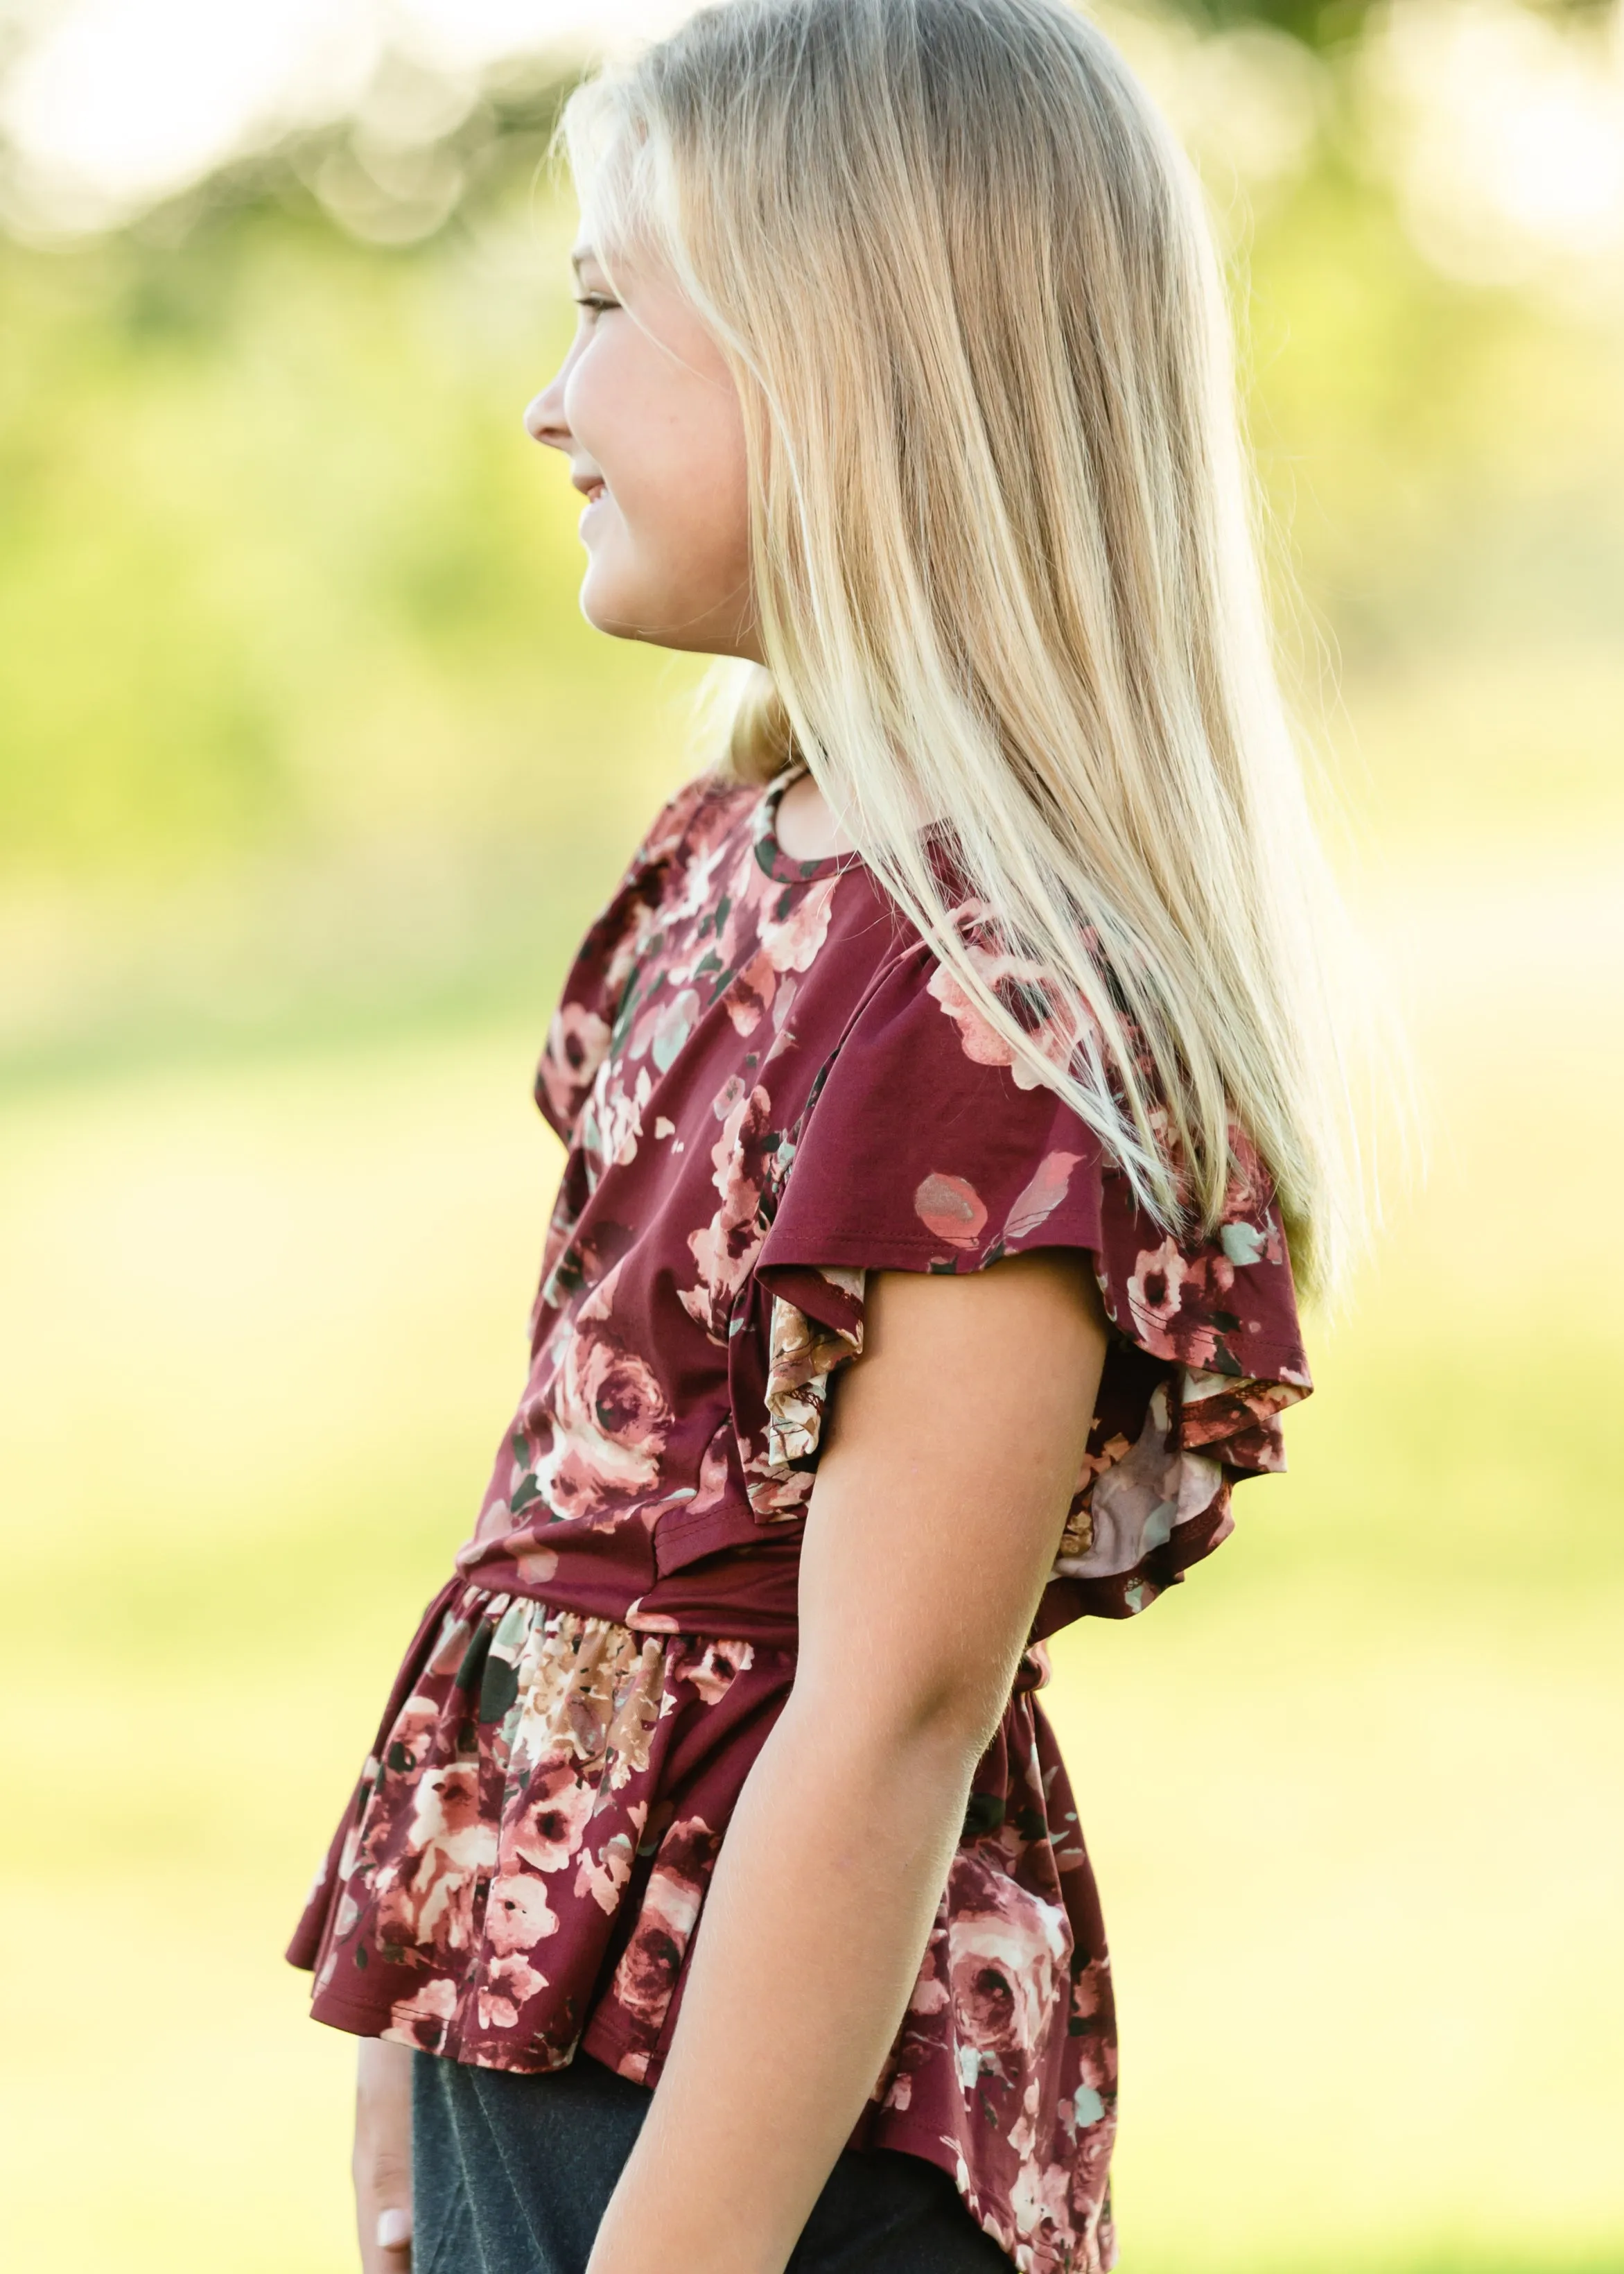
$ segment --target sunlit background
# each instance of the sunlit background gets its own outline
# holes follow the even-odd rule
[[[467,1527],[523,1362],[522,1328],[557,1160],[528,1105],[528,1076],[567,953],[684,757],[691,667],[598,639],[577,616],[574,496],[518,422],[567,341],[568,204],[537,172],[560,91],[591,53],[676,19],[638,0],[16,0],[0,14],[0,1284],[6,1803],[0,1948],[0,2257],[19,2274],[333,2274],[353,2264],[345,2184],[350,2043],[312,2025],[280,1954],[413,1621]],[[1237,1540],[1141,1623],[1072,1630],[1051,1694],[1107,1894],[1126,2039],[1119,2202],[1126,2274],[1591,2274],[1624,2267],[1624,1587],[1618,1461],[1624,1072],[1624,15],[1503,0],[1194,0],[1108,19],[1197,152],[1233,260],[1255,444],[1297,602],[1287,648],[1351,893],[1404,1005],[1430,1125],[1429,1179],[1399,1190],[1348,1316],[1313,1337],[1320,1395],[1289,1423],[1293,1475],[1244,1492]]]

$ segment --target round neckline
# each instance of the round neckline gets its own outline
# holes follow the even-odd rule
[[[810,882],[841,872],[846,868],[861,864],[862,857],[855,849],[800,861],[786,853],[777,834],[778,811],[782,797],[790,787],[809,771],[804,764],[787,766],[767,786],[757,810],[756,838],[756,858],[763,870],[776,881],[786,883]]]

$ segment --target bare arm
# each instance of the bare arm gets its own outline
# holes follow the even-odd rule
[[[1083,1258],[1057,1253],[1012,1259],[965,1276],[883,1273],[870,1279],[867,1354],[843,1377],[807,1524],[801,1576],[801,1659],[790,1700],[745,1783],[707,1897],[672,2047],[648,2120],[606,2211],[587,2274],[641,2274],[656,2263],[723,2274],[780,2274],[880,2072],[907,2005],[961,1825],[972,1773],[1000,1720],[1079,1472],[1106,1344],[1099,1299]]]
[[[363,2274],[409,2274],[411,2260],[411,2050],[409,2046],[364,2037],[357,2044],[357,2083],[352,2172]]]

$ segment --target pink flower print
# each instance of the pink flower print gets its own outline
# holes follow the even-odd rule
[[[793,1463],[806,1461],[816,1452],[820,1442],[828,1389],[828,1373],[824,1370],[801,1386],[788,1386],[771,1391],[767,1408],[769,1419],[764,1469],[775,1482],[786,1481],[784,1473]],[[775,1329],[778,1313],[789,1308],[781,1299],[775,1299]]]
[[[518,1825],[506,1843],[523,1863],[545,1874],[561,1870],[575,1858],[593,1807],[594,1788],[578,1777],[572,1763],[558,1762],[530,1779]]]
[[[1142,1339],[1155,1355],[1177,1359],[1195,1368],[1208,1367],[1220,1350],[1221,1339],[1214,1315],[1228,1313],[1237,1276],[1234,1264],[1217,1248],[1207,1248],[1191,1255],[1181,1253],[1169,1238],[1158,1250],[1141,1252],[1127,1289],[1131,1313]]]
[[[1278,1414],[1304,1393],[1290,1375],[1266,1382],[1222,1376],[1187,1367],[1184,1373],[1179,1419],[1179,1440],[1187,1451],[1211,1444],[1221,1447],[1225,1459],[1259,1471],[1282,1471],[1287,1464]]]
[[[1236,1276],[1236,1262],[1222,1247],[1203,1251],[1191,1261],[1187,1271],[1183,1299],[1186,1306],[1209,1311],[1226,1309],[1232,1299]],[[1226,1232],[1237,1230],[1250,1231],[1250,1227],[1223,1227]],[[1194,1361],[1190,1351],[1181,1353]]]
[[[1082,1156],[1058,1150],[1048,1154],[1011,1208],[1003,1235],[1006,1241],[1025,1239],[1039,1228],[1066,1196],[1071,1173]]]
[[[1072,2224],[1071,2263],[1076,2274],[1101,2274],[1116,2262],[1116,2248],[1109,2196],[1109,2170],[1116,2128],[1114,2115],[1102,2121],[1096,2120],[1081,2139],[1071,2180],[1071,2195],[1078,2210]]]
[[[1055,983],[1040,962],[992,948],[971,935],[964,941],[970,967],[991,993],[1012,1012],[1040,1056],[1058,1066],[1069,1065],[1086,1031],[1097,1031],[1085,1004],[1071,996],[1057,998]],[[939,964],[927,989],[959,1028],[961,1049],[972,1063],[1009,1067],[1017,1088],[1029,1089],[1040,1087],[1041,1077],[990,1021],[954,972]],[[964,930],[985,915],[984,904],[971,901],[955,913]]]
[[[1158,1356],[1174,1356],[1169,1330],[1179,1311],[1189,1266],[1170,1236],[1156,1249],[1139,1252],[1127,1286],[1130,1310],[1139,1338]]]
[[[763,915],[760,933],[762,948],[776,974],[803,973],[809,968],[826,938],[838,878],[831,877],[816,884],[795,899],[784,918]]]
[[[1099,2026],[1080,2030],[1071,2040],[1080,2082],[1074,2099],[1074,2111],[1080,2124],[1098,2121],[1103,2112],[1104,2095],[1115,2090],[1115,2066],[1105,2026]]]
[[[708,1443],[702,1457],[697,1485],[687,1510],[689,1514],[720,1506],[727,1495],[731,1484],[727,1441],[733,1436],[732,1423],[726,1423],[718,1429]]]
[[[1000,1035],[947,966],[939,965],[929,983],[929,991],[959,1028],[961,1050],[971,1063],[996,1066],[1012,1066],[1015,1054],[1011,1045]]]
[[[635,1856],[635,1834],[621,1831],[609,1837],[598,1856],[584,1849],[580,1856],[573,1889],[576,1898],[590,1896],[607,1916],[613,1916],[629,1879]]]
[[[749,1272],[763,1235],[760,1219],[761,1195],[767,1180],[768,1150],[763,1141],[771,1133],[771,1097],[760,1086],[745,1092],[740,1084],[737,1095],[718,1099],[718,1109],[725,1111],[721,1133],[712,1153],[714,1184],[721,1202],[710,1223],[690,1235],[688,1245],[700,1271],[699,1284],[679,1295],[684,1307],[714,1340],[726,1342],[733,1303]]]
[[[1029,2245],[1046,2236],[1069,2236],[1072,2230],[1071,2202],[1074,2175],[1070,2164],[1043,2162],[1031,2154],[1029,2142],[1010,2186],[1009,2201],[1019,2238]]]
[[[419,1694],[409,1698],[395,1720],[384,1749],[384,1785],[379,1788],[377,1761],[369,1762],[368,1780],[373,1788],[372,1800],[350,1840],[347,1838],[342,1876],[347,1878],[358,1861],[369,1869],[377,1867],[389,1849],[395,1818],[396,1799],[390,1788],[410,1779],[431,1755],[438,1710],[431,1700]]]
[[[772,1007],[773,1038],[762,1061],[764,1068],[794,1042],[794,1031],[788,1022],[795,1002],[799,982],[793,974],[784,975],[777,987]]]
[[[944,2011],[950,2002],[948,1988],[938,1969],[938,1954],[944,1953],[945,1935],[940,1924],[941,1911],[909,2000],[909,2012],[923,2015],[934,2015]]]
[[[1060,1556],[1055,1568],[1062,1576],[1098,1577],[1129,1571],[1169,1539],[1173,1529],[1208,1512],[1225,1487],[1222,1464],[1201,1453],[1180,1449],[1170,1423],[1168,1383],[1159,1383],[1149,1400],[1144,1428],[1137,1442],[1094,1481],[1089,1501],[1089,1542],[1086,1554]]]
[[[560,1921],[548,1902],[546,1891],[538,1878],[509,1871],[493,1879],[489,1889],[485,1920],[485,1939],[499,1958],[525,1953],[556,1931]]]
[[[829,1374],[846,1359],[861,1356],[863,1345],[864,1303],[867,1273],[862,1268],[823,1267],[816,1276],[841,1298],[847,1323],[835,1326],[814,1318],[781,1297],[774,1299],[770,1326],[768,1403],[777,1395]]]
[[[636,1156],[643,1127],[643,1117],[652,1094],[653,1083],[646,1067],[640,1067],[629,1086],[610,1075],[582,1118],[579,1143],[593,1154],[600,1166],[629,1166]]]
[[[837,878],[829,878],[799,897],[783,921],[763,916],[756,952],[737,974],[727,992],[726,1005],[733,1025],[742,1036],[752,1035],[781,991],[785,999],[775,1011],[775,1025],[782,1027],[784,1013],[794,991],[792,975],[807,971],[827,935]]]
[[[929,1174],[919,1184],[914,1195],[915,1212],[921,1220],[933,1234],[962,1249],[974,1246],[987,1221],[987,1209],[973,1186],[963,1178],[939,1171]]]
[[[774,1297],[771,1314],[769,1366],[764,1400],[768,1416],[766,1465],[770,1474],[783,1484],[790,1464],[809,1458],[820,1442],[831,1374],[842,1361],[861,1354],[863,1336],[862,1303],[867,1273],[860,1269],[828,1267],[819,1275],[850,1299],[853,1317],[849,1327],[831,1327],[811,1317],[782,1297]]]
[[[469,1904],[475,1878],[495,1862],[495,1828],[481,1821],[478,1805],[478,1763],[456,1762],[425,1773],[417,1786],[403,1856],[388,1886],[380,1873],[379,1931],[380,1939],[405,1945],[463,1946],[467,1940]]]
[[[726,1010],[733,1027],[744,1037],[752,1035],[764,1013],[771,1008],[779,976],[767,949],[763,946],[737,974],[726,993]]]
[[[974,1852],[961,1849],[954,1859],[951,1878],[953,1894],[947,1930],[948,1976],[954,2025],[961,2048],[960,2077],[968,2082],[989,2058],[995,2066],[1004,2056],[1030,2056],[1039,2052],[1050,2025],[1057,1979],[1071,1948],[1069,1925],[1063,1905],[1045,1902],[1019,1886]]]
[[[816,1474],[810,1467],[786,1468],[784,1464],[784,1441],[771,1425],[765,1441],[752,1443],[743,1462],[743,1472],[748,1499],[755,1514],[764,1520],[780,1522],[796,1514],[810,1501]],[[793,1397],[786,1410],[793,1421],[796,1406],[809,1412],[809,1391]]]
[[[618,2004],[652,2037],[663,2020],[695,1924],[720,1837],[695,1817],[673,1825],[661,1843],[658,1857],[647,1884],[635,1929],[615,1972],[613,1993]]]
[[[685,1670],[687,1678],[708,1705],[716,1705],[732,1685],[738,1674],[748,1668],[753,1660],[753,1647],[748,1642],[711,1640],[696,1663]]]
[[[380,2032],[383,2038],[429,2052],[436,2051],[443,2038],[446,2026],[455,2014],[457,1999],[457,1986],[448,1977],[438,1977],[422,1984],[412,1995],[392,2004],[390,2024]]]
[[[572,1122],[608,1048],[612,1030],[601,1017],[580,1003],[565,1001],[553,1016],[538,1072],[538,1086],[548,1111],[558,1123],[567,1126]]]
[[[532,1626],[523,1650],[519,1679],[523,1701],[514,1738],[512,1773],[515,1781],[549,1773],[569,1753],[583,1766],[583,1774],[602,1761],[616,1689],[623,1673],[625,1652],[634,1648],[632,1638],[600,1623],[585,1623],[561,1615],[541,1615]]]
[[[1040,2096],[1039,2079],[1033,2075],[1028,2081],[1023,2097],[1020,2114],[1011,2127],[1006,2135],[1009,2145],[1025,2164],[1033,2158],[1037,2142],[1036,2117]]]
[[[665,1678],[665,1645],[650,1637],[643,1640],[629,1681],[617,1690],[605,1736],[604,1781],[612,1791],[621,1791],[634,1776],[643,1775],[650,1765],[652,1735],[662,1713]]]
[[[602,1437],[636,1453],[658,1445],[670,1419],[656,1375],[645,1359],[605,1334],[579,1337],[583,1348],[579,1377],[581,1392]]]
[[[521,2006],[549,1986],[548,1978],[531,1966],[523,1954],[492,1959],[486,1966],[476,1999],[480,2028],[513,2029],[518,2025]]]
[[[1072,2114],[1079,2127],[1098,2123],[1106,2113],[1108,2102],[1115,2094],[1117,2080],[1114,2012],[1107,1961],[1094,1961],[1074,1976],[1068,2034],[1069,2047],[1077,2064],[1078,2083],[1073,2092]]]
[[[470,1621],[462,1616],[450,1616],[444,1623],[425,1671],[433,1675],[455,1674],[462,1659],[471,1631]],[[433,1709],[428,1706],[425,1727],[432,1726]],[[397,1738],[402,1734],[398,1721],[392,1735]],[[410,1700],[405,1711],[409,1713],[418,1700]]]
[[[701,1000],[695,990],[685,987],[662,1009],[648,1036],[647,1048],[657,1069],[662,1074],[668,1071],[698,1021]],[[639,1044],[633,1043],[633,1055],[642,1055]]]
[[[725,878],[718,875],[726,855],[726,825],[720,814],[712,815],[708,825],[703,818],[689,840],[693,849],[680,892],[674,900],[668,900],[663,912],[666,932],[674,932],[703,913],[713,912],[725,887]],[[628,961],[642,960],[643,941],[639,939]]]
[[[1267,1248],[1271,1232],[1278,1237],[1264,1201],[1269,1184],[1255,1144],[1238,1125],[1231,1124],[1229,1132],[1230,1163],[1222,1210],[1225,1231],[1232,1225],[1257,1228],[1261,1246]],[[1234,1260],[1254,1261],[1252,1256]]]
[[[607,1323],[616,1273],[612,1271],[576,1314],[561,1326],[562,1351],[553,1393],[553,1442],[534,1472],[548,1514],[601,1516],[637,1500],[655,1484],[671,1417],[654,1373],[643,1357],[626,1347]]]
[[[489,1539],[504,1535],[511,1529],[514,1520],[508,1500],[498,1496],[489,1499],[480,1511],[472,1538],[457,1552],[456,1562],[464,1566],[478,1562],[480,1549]],[[456,1661],[453,1660],[450,1670],[454,1671]]]

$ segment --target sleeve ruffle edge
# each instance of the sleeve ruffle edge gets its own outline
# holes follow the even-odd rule
[[[1141,1609],[1221,1543],[1233,1527],[1229,1502],[1234,1483],[1245,1476],[1283,1472],[1286,1465],[1280,1415],[1311,1390],[1299,1348],[1281,1353],[1268,1375],[1238,1376],[1184,1363],[1163,1334],[1117,1327],[1113,1344],[1127,1366],[1160,1360],[1137,1435],[1097,1422],[1050,1574],[1050,1597],[1040,1630],[1047,1632],[1076,1615],[1129,1616]],[[772,1276],[765,1461],[751,1481],[753,1502],[763,1517],[797,1514],[809,1499],[831,1386],[838,1367],[863,1353],[866,1270],[830,1267],[779,1267]],[[1097,1255],[1090,1257],[1109,1307],[1113,1295]]]

